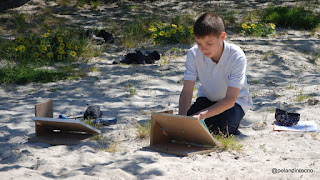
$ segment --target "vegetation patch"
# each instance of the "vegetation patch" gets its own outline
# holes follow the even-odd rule
[[[263,17],[263,21],[267,23],[275,23],[277,26],[285,28],[290,28],[302,30],[310,30],[317,27],[320,22],[320,15],[314,13],[310,10],[308,10],[303,7],[285,7],[273,6],[269,6],[266,10],[264,15]]]

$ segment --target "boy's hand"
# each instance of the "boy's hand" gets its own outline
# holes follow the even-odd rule
[[[204,117],[205,119],[208,112],[208,110],[204,110],[206,111],[199,112],[198,114],[192,116],[198,119],[199,120],[203,119]]]

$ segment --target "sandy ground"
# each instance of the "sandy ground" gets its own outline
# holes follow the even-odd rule
[[[316,36],[309,36],[308,32],[284,30],[277,37],[267,38],[242,37],[238,35],[228,35],[228,41],[237,44],[243,48],[247,56],[248,62],[248,81],[250,85],[250,91],[253,96],[254,104],[253,108],[248,111],[241,123],[240,130],[241,134],[237,136],[238,140],[243,146],[243,150],[239,152],[229,151],[218,151],[203,155],[195,155],[187,157],[179,157],[145,149],[149,144],[149,139],[138,140],[136,122],[144,122],[150,119],[150,112],[171,109],[177,114],[179,93],[181,92],[186,50],[191,46],[173,46],[182,49],[176,56],[169,55],[167,50],[160,50],[163,59],[152,65],[112,65],[113,61],[122,57],[128,51],[119,49],[115,46],[111,46],[101,57],[93,59],[86,66],[95,66],[100,70],[88,74],[84,79],[73,81],[62,81],[44,84],[10,85],[2,86],[0,90],[0,173],[1,179],[158,179],[317,179],[320,175],[320,133],[308,132],[273,132],[274,112],[276,107],[301,114],[301,120],[313,120],[320,128],[319,104],[309,103],[313,99],[320,100],[320,81],[319,66],[310,62],[316,52],[320,52],[320,39]],[[119,120],[116,125],[101,127],[103,138],[72,146],[59,145],[53,146],[42,143],[28,143],[29,138],[35,136],[34,122],[30,118],[34,116],[34,105],[50,99],[54,100],[54,118],[61,114],[68,116],[82,115],[89,105],[99,105],[105,117],[115,117]],[[136,94],[131,97],[128,87],[130,83],[136,90]],[[308,170],[308,172],[283,172],[284,169]],[[111,153],[103,150],[113,145],[117,152]],[[303,96],[307,98],[299,102],[298,98]],[[274,168],[282,172],[273,173]],[[165,63],[165,58],[170,59],[169,63]]]

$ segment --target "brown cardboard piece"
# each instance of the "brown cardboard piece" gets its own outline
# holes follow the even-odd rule
[[[54,101],[51,100],[35,105],[35,117],[31,118],[35,121],[35,130],[36,136],[28,140],[31,142],[42,142],[47,143],[53,145],[73,145],[88,141],[93,135],[102,133],[101,131],[79,120],[67,119],[59,119],[53,118],[53,102]]]
[[[175,115],[172,114],[173,110],[168,113],[151,113],[151,125],[150,146],[146,148],[180,156],[186,156],[196,154],[202,154],[214,151],[218,145],[217,141],[214,138],[207,129],[202,123],[202,122],[195,118],[187,116]]]

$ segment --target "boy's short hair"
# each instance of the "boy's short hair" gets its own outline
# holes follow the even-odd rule
[[[205,13],[199,17],[196,21],[193,27],[194,35],[196,37],[203,37],[208,35],[212,35],[218,37],[219,37],[221,33],[225,31],[225,29],[223,21],[218,15],[211,13]]]

